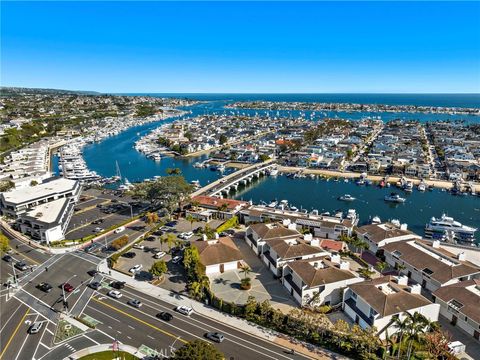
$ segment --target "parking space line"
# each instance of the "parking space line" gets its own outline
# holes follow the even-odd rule
[[[20,327],[23,323],[30,310],[30,308],[28,308],[20,321],[17,325],[14,331],[11,335],[5,346],[0,354],[0,359],[4,358],[3,357],[3,356],[9,347],[10,344],[17,333]]]

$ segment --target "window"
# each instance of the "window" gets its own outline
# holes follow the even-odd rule
[[[355,292],[351,291],[351,298],[355,299],[356,301],[357,297],[357,294]]]
[[[374,318],[377,313],[373,308],[370,308],[369,318],[370,316],[370,318]]]

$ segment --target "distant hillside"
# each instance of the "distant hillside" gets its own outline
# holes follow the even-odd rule
[[[101,95],[101,93],[92,91],[71,90],[53,89],[33,88],[11,87],[0,87],[0,96],[8,96],[26,94],[32,94],[55,95],[70,95],[74,94],[79,95]]]

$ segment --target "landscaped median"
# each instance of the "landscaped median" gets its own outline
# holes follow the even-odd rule
[[[142,359],[146,355],[141,352],[136,348],[128,345],[122,344],[116,342],[109,344],[102,344],[86,348],[79,351],[69,356],[70,359],[89,360],[109,360],[116,359],[129,360],[133,360]]]

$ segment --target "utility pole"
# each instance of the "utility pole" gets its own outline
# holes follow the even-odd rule
[[[62,284],[62,290],[63,304],[64,310],[68,316],[68,303],[66,297],[64,286],[67,283],[73,278],[77,276],[76,274],[72,276],[66,281]]]

